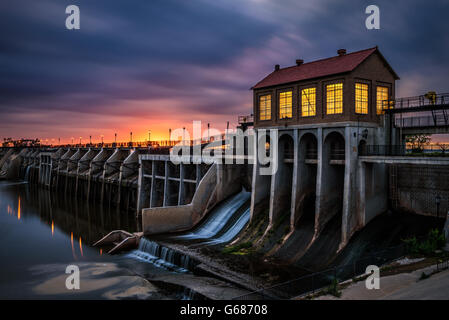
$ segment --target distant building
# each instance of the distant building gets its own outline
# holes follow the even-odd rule
[[[353,121],[370,122],[380,122],[378,115],[382,113],[382,101],[395,97],[395,80],[400,79],[376,46],[372,48],[346,54],[346,49],[340,49],[337,56],[305,63],[301,60],[297,60],[295,66],[281,68],[277,64],[274,71],[259,82],[253,87],[254,109],[254,124],[255,128],[266,127],[279,127],[304,125],[322,123],[329,123]]]

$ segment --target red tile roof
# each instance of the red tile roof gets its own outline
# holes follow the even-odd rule
[[[315,78],[337,74],[352,71],[360,64],[372,54],[378,50],[377,47],[371,48],[346,54],[342,56],[337,56],[311,62],[302,64],[298,66],[283,68],[273,72],[255,85],[252,89],[256,89],[266,87]],[[396,77],[398,78],[392,69],[389,67]],[[386,62],[382,55],[381,54],[382,59]]]

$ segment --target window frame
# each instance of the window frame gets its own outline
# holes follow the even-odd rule
[[[324,83],[325,101],[325,105],[326,115],[331,115],[329,116],[336,115],[342,115],[344,112],[344,81],[342,80],[335,80],[335,81]],[[336,100],[335,99],[335,94],[334,92],[334,97],[333,101],[334,105],[334,111],[333,113],[329,113],[329,94],[328,87],[331,86],[335,86],[337,85],[341,85],[341,112],[335,112],[336,108],[335,107]],[[335,89],[333,91],[335,92]]]
[[[317,86],[308,86],[306,87],[299,87],[299,102],[300,116],[301,118],[305,118],[316,117],[317,113]],[[308,104],[308,115],[304,115],[303,95],[303,91],[307,90],[311,90],[309,89],[314,89],[314,107],[313,105],[314,110],[313,114],[310,114],[310,104]]]
[[[262,93],[258,94],[257,99],[257,106],[258,104],[257,115],[258,121],[270,121],[272,120],[273,102],[273,96],[271,92],[264,92],[266,93]],[[269,96],[270,98],[270,109],[269,113],[265,112],[266,116],[269,118],[261,119],[261,98],[267,96]]]
[[[292,120],[294,115],[294,90],[293,88],[285,88],[287,89],[283,89],[277,92],[277,116],[279,120]],[[290,109],[290,117],[281,117],[281,94],[283,94],[287,93],[290,92],[291,94],[290,100],[291,104]]]
[[[378,104],[379,103],[378,96],[379,88],[384,88],[387,90],[386,99],[387,100],[391,99],[390,98],[390,95],[391,89],[389,85],[383,84],[376,84],[376,115],[380,115],[384,114],[383,108],[382,110],[381,108],[379,113]],[[384,101],[386,100],[381,100]]]
[[[354,108],[355,114],[360,115],[368,115],[369,113],[369,108],[370,94],[369,83],[358,81],[357,80],[354,84]],[[364,101],[363,96],[363,90],[362,93],[361,99],[362,100],[358,101],[357,96],[357,92],[359,91],[357,87],[357,85],[364,86],[366,86],[366,101]],[[360,102],[361,104],[366,103],[366,112],[363,112],[363,108],[363,104],[361,107],[361,110],[358,110],[358,102]],[[362,111],[362,112],[358,112],[361,111]]]

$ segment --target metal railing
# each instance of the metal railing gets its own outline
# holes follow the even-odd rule
[[[406,154],[406,146],[402,145],[367,145],[360,147],[358,151],[359,156],[401,156]]]
[[[367,266],[374,265],[380,267],[385,264],[403,256],[406,252],[406,244],[400,244],[400,245],[382,250],[360,259],[355,260],[351,263],[311,274],[266,288],[233,298],[233,300],[266,300],[289,299],[294,297],[303,295],[314,294],[332,285],[336,281],[340,282],[357,277],[361,275],[365,274]]]
[[[253,123],[254,121],[254,117],[251,113],[251,115],[243,116],[238,116],[238,123],[241,124],[246,124]]]
[[[444,94],[428,95],[424,95],[386,100],[382,102],[382,110],[386,111],[394,109],[411,109],[423,107],[428,106],[432,106],[445,105],[449,104],[449,93],[442,93]]]

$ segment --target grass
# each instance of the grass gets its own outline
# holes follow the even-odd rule
[[[239,244],[223,248],[222,251],[222,253],[226,254],[230,254],[243,255],[248,254],[253,245],[252,242],[244,242]]]

